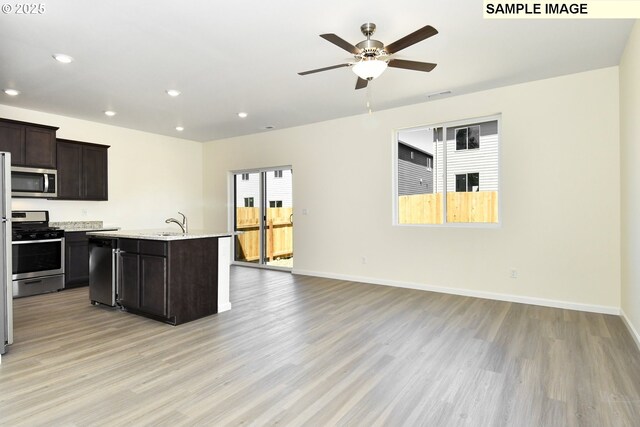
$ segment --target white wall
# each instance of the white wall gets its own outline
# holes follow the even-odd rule
[[[622,308],[629,322],[635,330],[636,338],[640,346],[640,277],[640,121],[640,83],[638,77],[640,73],[640,22],[636,22],[624,52],[620,66],[620,95],[621,173],[621,211],[622,277]]]
[[[615,312],[620,305],[620,178],[618,67],[512,86],[395,109],[292,128],[206,143],[204,149],[205,225],[218,229],[228,227],[228,171],[291,164],[295,172],[293,179],[295,271],[428,288],[432,286],[446,287],[455,292],[534,298]],[[392,227],[392,151],[395,129],[492,115],[502,113],[501,156],[501,228]],[[510,268],[518,269],[518,279],[509,278]]]
[[[167,228],[171,226],[164,223],[165,218],[177,216],[177,210],[184,212],[188,216],[191,229],[202,228],[202,144],[195,142],[55,115],[0,105],[0,117],[54,126],[59,126],[57,137],[112,146],[108,149],[109,171],[109,200],[104,202],[86,201],[59,201],[32,199],[13,199],[12,209],[49,209],[51,221],[71,221],[102,220],[106,225],[117,226],[124,229]]]

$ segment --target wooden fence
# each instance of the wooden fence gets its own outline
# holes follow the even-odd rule
[[[267,208],[266,241],[266,255],[268,261],[278,258],[285,258],[293,255],[293,227],[292,220],[293,208]],[[236,209],[236,230],[244,232],[236,236],[235,255],[235,260],[250,261],[258,260],[260,255],[259,238],[260,208],[256,207],[250,208],[242,207]]]
[[[498,223],[498,193],[494,191],[482,191],[480,192],[447,192],[447,223]],[[399,196],[398,215],[400,224],[443,224],[442,192],[435,194],[424,194]]]

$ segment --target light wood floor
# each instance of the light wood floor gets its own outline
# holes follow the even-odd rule
[[[124,426],[139,425],[287,425],[300,426],[343,425],[372,426],[640,426],[640,352],[618,317],[316,278],[234,266],[232,270],[231,311],[174,327],[129,314],[89,305],[87,288],[15,300],[15,342],[0,364],[0,425]]]

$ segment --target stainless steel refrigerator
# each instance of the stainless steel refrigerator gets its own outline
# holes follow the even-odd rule
[[[11,162],[10,153],[0,152],[0,262],[1,266],[0,287],[0,354],[4,354],[8,345],[13,342],[13,309],[12,260],[11,208]]]

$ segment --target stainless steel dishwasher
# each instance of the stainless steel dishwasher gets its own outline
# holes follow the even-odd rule
[[[110,306],[116,306],[117,294],[118,262],[117,264],[118,246],[117,239],[110,238],[90,237],[89,242],[89,295],[92,304],[102,304]]]

